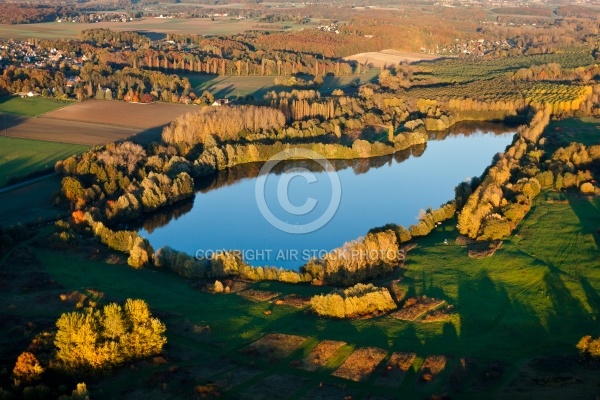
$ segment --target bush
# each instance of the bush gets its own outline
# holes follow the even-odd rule
[[[595,189],[592,183],[588,182],[584,182],[580,187],[580,189],[581,193],[586,194],[591,194],[595,193]]]
[[[29,383],[35,380],[39,379],[44,371],[44,368],[40,364],[34,354],[28,352],[24,352],[19,355],[14,368],[13,373],[16,382],[23,383]]]
[[[576,346],[581,353],[586,356],[596,357],[600,357],[600,336],[596,339],[592,339],[591,335],[587,335],[582,337]]]
[[[511,231],[511,227],[509,221],[497,214],[493,214],[485,220],[483,224],[482,232],[477,239],[482,241],[489,240],[497,240],[502,239],[510,235]]]
[[[360,283],[352,287],[342,291],[336,291],[327,295],[317,295],[311,298],[311,307],[317,315],[338,318],[348,318],[376,313],[388,312],[397,308],[387,288],[376,287],[371,284],[366,285]]]
[[[222,283],[218,280],[217,279],[214,283],[213,287],[212,289],[214,293],[223,293],[224,291],[224,287]]]

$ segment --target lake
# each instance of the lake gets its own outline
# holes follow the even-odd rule
[[[212,252],[226,250],[240,250],[248,264],[256,266],[265,265],[297,269],[313,256],[319,256],[347,242],[363,236],[372,228],[395,222],[408,228],[417,222],[421,209],[436,208],[454,198],[454,187],[471,177],[481,175],[496,153],[501,152],[513,141],[514,129],[506,127],[486,129],[484,125],[474,129],[472,125],[457,134],[457,127],[450,132],[436,134],[424,145],[397,153],[392,156],[332,162],[324,167],[316,161],[310,160],[280,162],[275,165],[261,164],[243,165],[221,172],[201,183],[194,199],[146,220],[140,233],[149,240],[155,249],[166,246],[194,255],[209,256]],[[270,173],[264,174],[266,167],[272,167]]]

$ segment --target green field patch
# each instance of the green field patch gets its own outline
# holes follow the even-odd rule
[[[385,350],[373,347],[368,347],[364,348],[360,348],[354,351],[333,374],[335,376],[355,381],[362,381],[366,380],[385,357],[387,353]]]
[[[263,370],[254,366],[238,365],[237,367],[214,378],[214,382],[218,385],[219,388],[225,391],[230,390],[243,383],[246,382],[260,374]]]
[[[581,143],[587,146],[595,145],[600,143],[600,119],[591,117],[584,117],[580,118],[569,118],[551,121],[546,130],[546,135],[548,143],[545,147],[547,152],[551,154],[560,147],[565,147],[574,142]]]
[[[0,213],[0,225],[4,227],[24,223],[38,222],[52,220],[64,217],[68,214],[68,208],[63,205],[56,206],[52,194],[60,189],[60,178],[53,175],[35,182],[0,194],[0,203],[2,206]]]
[[[475,391],[488,390],[498,385],[498,384],[505,376],[507,372],[507,367],[504,362],[497,360],[493,360],[482,366],[476,373],[467,390],[470,391]]]
[[[266,399],[277,399],[286,400],[290,398],[309,382],[309,380],[304,378],[300,378],[296,376],[288,375],[275,374],[271,375],[245,390],[240,396],[240,398],[252,400],[253,399],[259,400]]]
[[[24,178],[31,174],[42,171],[52,171],[56,162],[73,155],[86,151],[90,147],[81,145],[42,141],[5,137],[0,137],[0,187],[4,186],[10,183],[11,179]]]
[[[216,98],[228,98],[240,96],[252,96],[257,99],[261,99],[266,93],[273,90],[277,92],[286,91],[290,91],[302,88],[297,88],[280,85],[275,84],[275,76],[225,76],[202,74],[197,73],[193,74],[178,74],[182,77],[187,77],[192,85],[193,90],[197,95],[201,95],[203,91],[208,91]],[[372,68],[368,73],[359,75],[339,76],[325,76],[322,84],[317,90],[324,94],[331,94],[332,91],[339,88],[354,88],[358,85],[368,82],[374,81],[377,77],[380,70],[376,68]],[[306,80],[312,79],[312,76],[306,76]]]
[[[6,96],[0,97],[0,112],[16,114],[26,116],[38,116],[57,109],[65,107],[73,103],[68,101],[61,101],[53,99],[40,97],[41,96],[33,97],[22,97],[12,95],[14,96]]]
[[[564,69],[593,65],[594,59],[590,48],[582,46],[582,47],[567,48],[563,50],[552,53],[524,56],[526,55],[482,60],[478,59],[467,60],[450,58],[413,64],[415,72],[414,76],[416,80],[422,79],[427,80],[433,75],[438,82],[459,83],[472,82],[478,80],[487,80],[510,75],[521,68],[528,68],[534,65],[538,65],[556,63],[561,65]]]
[[[475,359],[467,358],[461,358],[448,377],[446,383],[446,387],[448,391],[455,392],[459,392],[463,391],[474,376],[477,370],[478,364]]]
[[[235,370],[240,367],[240,365],[227,358],[223,357],[219,357],[208,361],[204,361],[198,364],[194,364],[191,369],[191,373],[192,373],[202,379],[209,379],[226,372]]]

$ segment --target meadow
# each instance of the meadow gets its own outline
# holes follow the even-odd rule
[[[292,88],[275,84],[275,77],[271,76],[267,77],[257,76],[223,76],[200,74],[180,74],[180,76],[188,78],[196,94],[200,95],[203,91],[207,90],[213,94],[216,98],[227,98],[250,95],[257,99],[261,98],[268,92],[274,90],[278,92],[284,90],[289,92]],[[371,68],[368,73],[359,75],[339,76],[325,76],[322,84],[318,90],[323,94],[329,94],[334,90],[339,88],[344,89],[353,88],[360,84],[375,81],[380,71],[378,68]],[[309,75],[305,80],[312,79]]]
[[[576,142],[581,143],[587,146],[595,145],[600,143],[600,119],[592,117],[584,117],[580,118],[571,118],[555,121],[551,121],[547,129],[547,130],[554,133],[553,140],[559,139],[554,145],[555,148],[568,146],[567,145],[572,142]]]
[[[0,187],[4,186],[9,182],[10,178],[22,178],[32,173],[45,170],[52,171],[56,161],[63,159],[72,155],[80,153],[88,149],[88,146],[74,144],[42,141],[0,136]]]
[[[94,244],[85,244],[68,252],[32,248],[34,241],[23,245],[1,259],[0,270],[19,266],[19,257],[34,257],[9,278],[10,288],[0,296],[0,305],[12,319],[50,321],[76,304],[58,299],[60,294],[76,293],[82,306],[87,298],[101,303],[133,297],[146,299],[158,317],[167,324],[168,343],[165,352],[166,364],[138,363],[133,369],[123,368],[100,381],[88,380],[88,388],[106,398],[131,390],[132,399],[150,396],[168,398],[188,397],[196,390],[217,390],[227,398],[253,398],[268,391],[273,398],[373,398],[393,398],[400,393],[409,398],[422,398],[430,394],[461,391],[460,398],[475,399],[485,397],[537,398],[542,393],[549,399],[572,398],[573,393],[586,393],[599,383],[597,373],[575,365],[563,370],[553,364],[554,357],[565,357],[563,364],[574,360],[577,340],[586,333],[596,333],[600,304],[600,270],[595,268],[599,247],[600,199],[547,191],[538,197],[534,207],[517,231],[493,257],[481,260],[468,259],[465,248],[454,243],[456,233],[453,220],[437,228],[410,253],[404,270],[374,284],[389,284],[391,280],[400,279],[399,288],[407,296],[428,296],[438,298],[453,306],[455,315],[442,322],[402,321],[387,316],[365,319],[338,321],[319,318],[304,309],[280,304],[277,300],[291,294],[309,296],[330,290],[324,287],[265,282],[242,286],[241,290],[253,289],[257,293],[273,293],[275,298],[227,294],[215,295],[204,292],[194,282],[186,281],[167,272],[152,269],[134,270],[122,264],[121,258]],[[577,386],[549,387],[532,385],[530,379],[538,374],[580,376],[584,382]],[[301,368],[306,357],[323,341],[339,341],[313,373]],[[400,377],[390,382],[387,362],[412,352],[416,354]],[[357,350],[374,356],[373,366],[353,366],[352,353]],[[24,348],[32,333],[16,337],[2,327],[2,337]],[[428,370],[435,370],[431,381],[422,378]],[[44,229],[37,238],[50,232]]]
[[[16,187],[9,190],[4,190],[0,187],[0,203],[2,207],[0,214],[0,226],[6,227],[13,226],[24,223],[31,224],[37,224],[46,221],[53,221],[61,218],[65,218],[68,214],[68,207],[64,206],[58,206],[55,204],[53,194],[60,190],[60,177],[54,175],[50,175],[23,186]]]
[[[0,113],[8,113],[32,117],[41,115],[46,113],[72,104],[72,101],[62,101],[39,97],[28,98],[30,97],[21,98],[20,96],[12,95],[14,96],[6,96],[0,97]]]

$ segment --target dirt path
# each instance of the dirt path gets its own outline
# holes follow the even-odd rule
[[[38,182],[42,180],[47,179],[55,175],[54,171],[52,173],[34,178],[21,182],[11,185],[0,188],[0,194],[6,193],[10,191],[15,190],[28,185]]]

